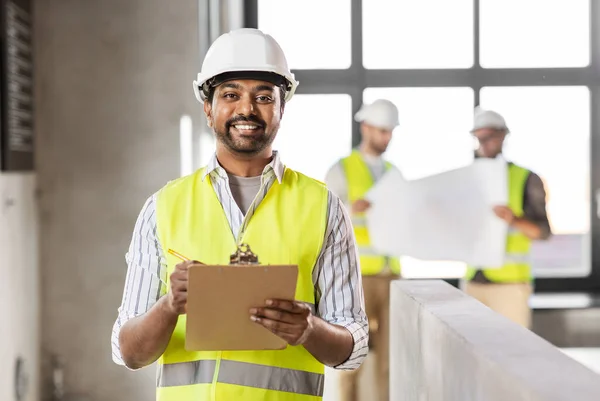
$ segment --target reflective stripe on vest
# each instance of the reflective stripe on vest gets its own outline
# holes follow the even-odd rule
[[[505,260],[505,264],[499,268],[483,268],[484,275],[491,281],[501,283],[526,282],[532,280],[531,271],[529,250],[530,252],[531,242],[524,234],[510,226],[507,232],[507,238]],[[508,172],[509,200],[508,205],[517,217],[523,216],[523,202],[526,182],[530,172],[523,168],[509,163]],[[469,280],[473,278],[478,268],[470,267],[467,270],[466,279]]]
[[[322,397],[324,386],[324,374],[268,366],[227,360],[221,360],[217,379],[217,383],[237,385],[263,389],[281,391]],[[170,387],[188,385],[212,383],[217,363],[216,359],[160,365],[158,367],[158,387]]]
[[[390,257],[376,252],[371,248],[369,235],[367,227],[365,214],[360,214],[352,214],[351,218],[357,243],[359,247],[360,263],[361,271],[363,275],[373,275],[381,273],[386,266],[389,266],[393,273],[400,274],[400,264],[398,258]],[[359,152],[355,150],[348,156],[340,161],[344,169],[348,186],[348,198],[351,203],[362,198],[374,184],[374,180],[370,171],[367,165]],[[386,170],[392,167],[391,163],[386,162]]]
[[[241,238],[234,238],[226,216],[213,188],[210,175],[202,181],[202,170],[170,183],[160,191],[157,200],[157,228],[162,247],[174,249],[191,258],[210,264],[229,264],[229,255],[235,251],[238,240],[248,243],[262,264],[298,264],[298,277],[295,299],[315,306],[315,292],[312,276],[324,240],[327,221],[328,190],[323,184],[286,168],[282,182],[275,181],[247,224]],[[285,401],[319,400],[323,391],[322,378],[325,366],[318,361],[302,346],[289,346],[282,350],[233,351],[186,351],[185,346],[186,316],[181,315],[165,352],[158,361],[157,401],[250,400],[276,399]],[[179,261],[167,253],[167,280]]]
[[[165,387],[184,386],[188,385],[212,383],[216,366],[216,360],[201,360],[181,363],[167,364],[158,364],[157,369],[157,387]]]

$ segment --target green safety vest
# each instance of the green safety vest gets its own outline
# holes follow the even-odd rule
[[[318,361],[302,346],[289,346],[283,350],[227,351],[190,352],[185,350],[186,315],[181,315],[166,350],[158,361],[157,401],[228,401],[232,400],[315,401],[322,399],[324,380],[324,365]],[[242,242],[248,243],[263,264],[298,265],[299,271],[296,294],[296,300],[315,305],[315,291],[312,278],[313,270],[322,247],[326,231],[328,192],[325,185],[287,168],[281,183],[275,182],[257,208],[240,237]],[[157,230],[163,249],[174,249],[191,258],[209,264],[229,264],[229,255],[235,252],[237,244],[223,209],[213,189],[210,176],[203,177],[202,169],[193,174],[173,181],[160,190],[157,200]],[[174,256],[167,254],[168,278],[179,261]]]
[[[510,228],[507,235],[505,263],[501,268],[480,268],[468,267],[466,275],[466,280],[472,280],[475,275],[477,270],[482,270],[486,278],[495,283],[520,283],[529,282],[533,279],[529,260],[529,256],[531,245],[531,240],[523,234],[515,229]],[[509,164],[508,173],[509,200],[508,205],[516,217],[522,217],[524,213],[523,208],[523,202],[527,178],[529,177],[530,171],[514,164]]]
[[[372,249],[364,212],[351,215],[356,240],[359,250],[361,271],[363,275],[375,275],[381,273],[387,265],[393,273],[400,274],[400,263],[398,258],[382,255]],[[371,188],[374,184],[374,179],[368,167],[359,151],[355,150],[347,157],[341,160],[345,173],[348,186],[348,197],[351,204],[356,200],[363,199],[365,195]],[[393,165],[386,161],[386,170],[390,169]]]

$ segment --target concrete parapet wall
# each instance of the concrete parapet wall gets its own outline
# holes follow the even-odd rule
[[[565,355],[552,345],[529,331],[511,322],[443,281],[415,281],[402,280],[391,283],[391,401],[595,401],[600,400],[600,376]]]

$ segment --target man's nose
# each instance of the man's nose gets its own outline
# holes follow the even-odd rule
[[[253,114],[254,114],[254,100],[249,96],[242,96],[238,102],[237,105],[236,110],[236,114],[239,115],[247,116]]]

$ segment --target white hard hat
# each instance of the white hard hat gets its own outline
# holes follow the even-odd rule
[[[498,113],[494,111],[489,110],[485,110],[478,106],[475,108],[474,117],[474,123],[471,132],[484,128],[491,128],[506,131],[507,133],[510,132],[507,126],[504,118]]]
[[[298,83],[289,68],[283,51],[274,38],[257,29],[244,28],[231,31],[217,38],[207,52],[201,70],[193,84],[193,88],[197,99],[202,102],[205,98],[207,89],[211,79],[223,73],[259,73],[275,74],[285,79],[286,85],[285,101],[290,101],[297,87]],[[242,76],[238,74],[238,79]]]
[[[359,111],[355,115],[355,120],[358,122],[363,122],[376,127],[392,130],[399,125],[399,115],[397,107],[389,100],[379,99],[372,103],[363,105]]]

